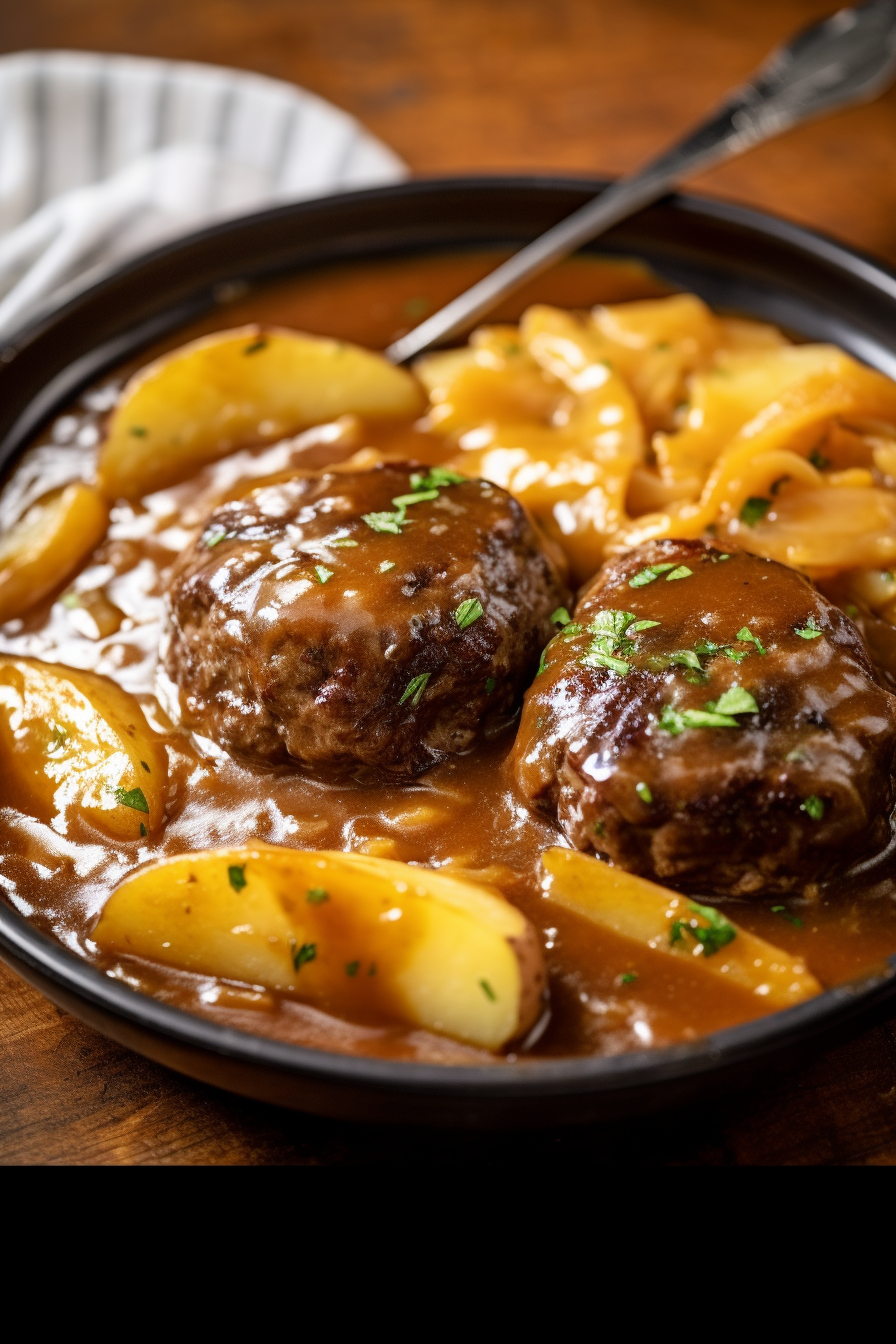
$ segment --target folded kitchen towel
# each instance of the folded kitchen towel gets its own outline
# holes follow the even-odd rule
[[[399,180],[407,171],[402,161],[347,114],[301,88],[253,74],[198,64],[80,52],[38,51],[0,57],[0,338],[67,298],[119,262],[194,228],[271,205]]]

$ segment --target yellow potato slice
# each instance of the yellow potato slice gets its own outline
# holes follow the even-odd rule
[[[710,977],[716,977],[762,998],[770,1011],[785,1008],[820,993],[822,988],[801,959],[742,929],[715,909],[576,851],[552,847],[544,856],[546,897],[602,927],[665,956],[690,959],[691,964]]]
[[[68,579],[103,538],[108,524],[108,505],[96,490],[84,484],[74,483],[53,492],[32,506],[0,541],[0,624],[20,615]]]
[[[111,418],[99,461],[99,486],[109,498],[136,498],[188,478],[201,467],[249,443],[271,441],[349,413],[372,417],[412,416],[423,408],[423,391],[411,374],[390,364],[383,356],[348,343],[281,329],[248,326],[199,338],[149,364],[129,381]]]
[[[115,955],[134,955],[189,971],[264,986],[346,1017],[386,1018],[439,1032],[493,1050],[527,1031],[541,1012],[545,980],[541,951],[534,931],[520,912],[495,893],[473,883],[387,859],[332,851],[300,851],[258,843],[246,847],[193,853],[156,863],[132,873],[110,896],[93,936],[102,951]]]
[[[18,806],[64,830],[70,818],[78,815],[114,840],[136,840],[158,828],[163,819],[168,757],[160,741],[150,728],[136,699],[103,676],[31,659],[2,657],[0,661],[0,752],[5,788]]]

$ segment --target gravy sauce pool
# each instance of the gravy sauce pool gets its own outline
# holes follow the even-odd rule
[[[169,970],[134,959],[104,962],[91,941],[91,930],[112,888],[137,864],[193,850],[263,840],[299,848],[351,850],[467,873],[495,886],[523,911],[544,937],[552,1006],[547,1024],[525,1053],[537,1056],[611,1054],[686,1040],[763,1014],[762,1000],[613,936],[543,900],[539,858],[547,846],[564,843],[554,826],[522,804],[506,767],[517,724],[509,722],[484,746],[434,769],[409,786],[328,785],[294,773],[251,771],[208,742],[176,730],[164,706],[170,701],[157,675],[165,573],[212,505],[245,479],[329,464],[370,446],[388,458],[437,463],[448,456],[444,444],[409,425],[344,422],[271,447],[236,453],[179,486],[113,511],[108,537],[66,590],[0,630],[0,650],[101,672],[135,695],[171,750],[168,821],[156,844],[113,844],[71,816],[46,826],[18,810],[17,801],[0,779],[0,886],[14,908],[75,951],[139,990],[223,1024],[321,1049],[443,1063],[492,1061],[491,1054],[427,1033],[377,1021],[348,1022],[270,992]],[[54,421],[14,470],[9,512],[89,469],[101,434],[101,425],[128,373],[153,355],[206,332],[253,322],[282,325],[380,348],[494,266],[499,256],[479,253],[336,268],[233,298],[213,314],[98,385]],[[896,857],[892,851],[862,872],[834,881],[812,902],[776,900],[718,902],[741,926],[804,958],[821,983],[830,987],[876,968],[896,947]],[[536,283],[497,318],[510,319],[535,300],[571,307],[664,294],[665,287],[637,265],[575,258]]]

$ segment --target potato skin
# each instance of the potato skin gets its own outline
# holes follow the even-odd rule
[[[187,854],[150,864],[128,876],[111,894],[93,934],[94,940],[106,957],[136,956],[196,973],[263,986],[348,1018],[399,1021],[494,1050],[526,1034],[542,1010],[546,975],[537,936],[522,914],[496,893],[468,881],[389,860],[334,851],[308,852],[259,843],[241,848]]]

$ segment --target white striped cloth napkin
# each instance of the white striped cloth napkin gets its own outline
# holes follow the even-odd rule
[[[400,159],[344,112],[301,88],[254,74],[205,65],[80,52],[42,51],[0,56],[0,337],[65,299],[117,263],[166,240],[215,221],[271,205],[400,180],[408,172]]]

